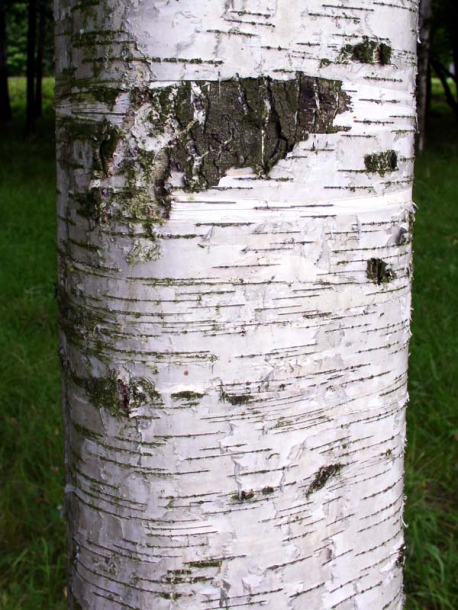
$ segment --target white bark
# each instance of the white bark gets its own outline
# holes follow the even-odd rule
[[[70,609],[204,610],[240,608],[390,610],[402,607],[402,535],[404,419],[410,311],[410,241],[416,23],[416,1],[232,0],[105,0],[96,6],[60,0],[56,9],[58,62],[57,101],[58,122],[60,291],[70,534]],[[220,143],[209,166],[195,140],[217,117],[234,135]],[[243,147],[231,118],[239,112],[255,120],[257,136]],[[235,111],[214,108],[236,81]],[[217,166],[234,148],[237,167]],[[188,123],[176,117],[177,107],[191,113]],[[257,111],[248,110],[250,95],[259,95]],[[214,82],[219,83],[220,98],[214,96]]]

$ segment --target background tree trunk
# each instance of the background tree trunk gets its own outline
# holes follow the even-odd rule
[[[59,220],[59,290],[68,484],[70,609],[200,609],[263,607],[279,610],[318,608],[389,610],[402,607],[402,532],[404,425],[410,309],[413,138],[416,120],[414,99],[416,3],[355,2],[345,8],[318,0],[238,0],[148,1],[138,4],[107,2],[99,8],[67,0],[57,8],[57,95]]]
[[[35,117],[38,118],[42,116],[42,91],[43,71],[43,67],[45,44],[45,39],[47,16],[47,7],[46,0],[41,0],[39,3],[38,20],[38,31],[37,44],[35,76],[35,97],[34,101],[35,113]]]
[[[6,122],[11,120],[12,116],[8,84],[7,53],[7,39],[6,16],[5,5],[2,1],[0,4],[0,122]]]
[[[418,60],[417,91],[417,122],[416,153],[422,153],[425,147],[426,126],[430,97],[430,53],[431,41],[432,19],[432,0],[420,0],[419,17],[419,29]]]
[[[26,76],[27,80],[26,105],[26,133],[33,133],[35,129],[35,87],[36,65],[36,58],[35,54],[36,50],[37,7],[37,0],[29,0],[28,13],[27,55]]]

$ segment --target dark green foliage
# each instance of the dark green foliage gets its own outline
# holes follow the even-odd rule
[[[21,2],[6,2],[7,12],[8,59],[8,71],[10,76],[14,76],[25,75],[26,63],[27,31],[27,8],[28,4],[25,0]]]
[[[8,56],[8,71],[10,76],[20,76],[25,75],[26,67],[27,39],[27,18],[28,0],[2,0],[6,4],[7,16]],[[53,73],[54,61],[54,41],[51,12],[52,14],[52,2],[49,0],[40,0],[40,3],[44,2],[48,20],[46,29],[44,55],[44,73],[47,77]]]

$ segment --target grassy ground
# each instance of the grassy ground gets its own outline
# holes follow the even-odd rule
[[[63,592],[65,576],[65,527],[61,512],[63,497],[63,481],[61,423],[56,331],[56,306],[53,299],[56,262],[55,239],[54,132],[51,106],[52,82],[47,81],[45,112],[37,138],[24,140],[22,131],[25,90],[23,79],[13,79],[12,84],[14,110],[18,115],[18,121],[3,132],[0,142],[0,380],[0,609],[5,610],[56,610],[65,608]]]
[[[408,545],[406,567],[406,588],[408,595],[407,610],[458,610],[458,498],[456,482],[458,477],[458,296],[458,127],[442,98],[440,88],[434,83],[434,103],[430,119],[427,151],[417,160],[414,199],[419,206],[414,237],[415,262],[413,312],[410,370],[410,405],[408,411],[408,437],[406,483],[407,502],[405,520],[408,525],[406,536]]]
[[[0,610],[63,610],[65,606],[65,525],[61,514],[63,499],[63,469],[54,292],[55,262],[54,145],[51,103],[52,83],[48,80],[46,109],[37,137],[25,141],[21,136],[21,116],[0,141],[0,318]],[[458,365],[458,333],[456,312],[458,308],[458,172],[458,130],[435,88],[435,111],[431,118],[429,148],[416,165],[415,199],[419,207],[415,231],[415,269],[413,335],[411,346],[410,388],[411,400],[408,412],[409,440],[407,451],[406,506],[407,537],[406,574],[407,610],[456,610],[458,606],[458,554],[456,539],[458,528],[458,501],[456,491],[458,472]],[[24,113],[24,82],[16,79],[13,84],[15,112]]]

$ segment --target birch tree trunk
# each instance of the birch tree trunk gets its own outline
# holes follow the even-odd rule
[[[68,481],[66,489],[69,524],[69,608],[76,610],[194,610],[258,608],[277,610],[389,610],[402,607],[402,536],[404,424],[410,307],[413,138],[415,131],[414,90],[417,4],[415,0],[328,2],[321,0],[107,0],[92,2],[59,0],[57,7],[57,99],[59,219],[59,299]]]

